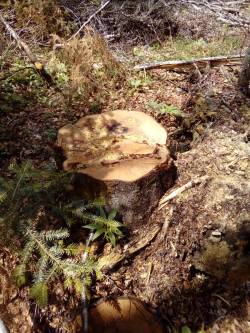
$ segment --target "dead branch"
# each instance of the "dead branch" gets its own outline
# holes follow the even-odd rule
[[[18,46],[20,49],[24,50],[24,51],[31,62],[35,67],[35,69],[42,78],[50,85],[54,85],[53,79],[52,78],[50,74],[45,70],[44,66],[39,60],[31,51],[28,45],[23,41],[22,40],[16,32],[8,23],[0,13],[0,20],[3,24],[5,28],[11,36],[16,42]]]
[[[178,5],[175,0],[169,1],[167,7],[158,0],[144,0],[136,1],[132,0],[116,1],[110,1],[108,6],[105,6],[101,11],[95,12],[96,6],[93,1],[86,0],[84,1],[75,1],[59,0],[63,7],[67,8],[69,7],[79,18],[80,16],[82,22],[88,22],[89,25],[101,34],[107,39],[114,41],[120,41],[121,37],[124,43],[136,44],[140,41],[146,44],[148,44],[154,41],[163,41],[172,24],[169,18],[169,9],[174,6]],[[172,23],[175,27],[176,22]],[[61,45],[56,47],[62,47]]]
[[[225,23],[232,26],[236,26],[245,28],[250,26],[250,22],[247,18],[240,14],[240,9],[245,7],[249,2],[245,0],[231,1],[230,2],[224,1],[218,1],[214,0],[210,1],[202,0],[179,0],[183,5],[190,6],[197,11],[202,12],[205,10],[216,19],[221,22]]]
[[[148,233],[141,239],[140,239],[135,245],[133,241],[126,245],[127,250],[126,251],[125,249],[123,253],[120,253],[115,250],[113,251],[109,254],[101,257],[98,261],[98,268],[106,273],[111,270],[113,269],[124,260],[129,258],[147,246],[152,241],[153,241],[161,229],[161,225],[155,225],[153,229],[148,231]]]
[[[108,0],[98,8],[81,26],[76,33],[71,36],[68,40],[69,41],[76,37],[89,23],[93,18],[107,6],[110,2],[110,0]]]
[[[209,176],[202,176],[204,177],[199,177],[190,181],[182,186],[178,188],[169,194],[170,195],[165,196],[160,200],[159,205],[159,210],[165,207],[168,202],[183,192],[209,179]]]
[[[162,227],[161,234],[161,239],[164,239],[167,233],[173,213],[174,209],[174,207],[175,206],[171,205],[165,217],[165,219],[164,223]]]
[[[140,65],[136,65],[133,69],[137,71],[143,70],[160,69],[164,69],[171,70],[175,68],[205,67],[209,66],[213,67],[221,65],[239,65],[242,60],[245,56],[246,55],[237,54],[239,55],[225,56],[209,57],[193,59],[189,60],[184,60],[164,61],[160,62],[148,63]]]
[[[60,3],[67,9],[69,8],[78,18],[76,19],[79,25],[78,17],[83,22],[88,22],[90,25],[107,39],[119,42],[122,37],[123,43],[134,44],[142,43],[147,44],[157,41],[161,43],[165,40],[166,36],[179,29],[183,24],[182,18],[183,14],[182,8],[194,11],[200,16],[207,16],[225,24],[245,28],[250,27],[250,21],[246,11],[243,9],[249,5],[249,0],[180,0],[140,0],[136,1],[132,0],[114,1],[110,1],[109,5],[97,13],[94,11],[99,9],[94,2],[89,0],[81,1],[76,1],[60,0]]]

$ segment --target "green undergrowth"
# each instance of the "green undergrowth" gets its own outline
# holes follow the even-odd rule
[[[176,117],[184,117],[184,112],[183,114],[182,110],[177,107],[172,105],[168,105],[165,103],[160,103],[156,101],[150,101],[146,103],[146,105],[147,107],[157,114],[165,115],[167,114]]]
[[[91,242],[101,237],[115,247],[117,239],[122,236],[121,223],[115,220],[116,211],[106,212],[104,206],[106,202],[102,199],[97,199],[91,202],[76,197],[71,193],[67,195],[67,190],[71,185],[71,175],[53,170],[33,169],[32,163],[28,162],[20,166],[12,165],[9,170],[10,179],[0,178],[0,226],[1,230],[0,245],[5,245],[18,256],[18,263],[13,274],[13,278],[18,287],[26,286],[29,290],[30,297],[35,299],[40,306],[46,306],[49,302],[49,293],[55,280],[62,282],[65,289],[74,290],[77,296],[82,295],[82,290],[87,288],[91,283],[93,274],[96,278],[101,276],[97,266],[97,260],[92,256],[87,256],[83,261],[83,252],[90,252],[86,241]],[[73,237],[76,229],[78,238]]]
[[[192,330],[186,325],[181,328],[180,333],[207,333],[202,329],[195,331]],[[177,333],[177,330],[176,332],[174,331],[173,333]]]
[[[189,60],[193,58],[235,54],[240,52],[243,44],[243,40],[238,36],[232,36],[226,35],[218,39],[207,41],[203,39],[194,40],[190,38],[175,38],[169,39],[165,42],[161,44],[157,43],[151,46],[138,46],[133,49],[132,53],[135,58],[137,62],[155,61],[180,60]]]
[[[119,89],[125,86],[126,78],[125,68],[114,57],[103,38],[91,29],[87,29],[83,38],[75,38],[68,42],[57,36],[56,43],[62,43],[63,47],[55,50],[50,48],[45,51],[41,48],[32,49],[39,59],[45,65],[45,69],[53,79],[53,83],[49,83],[43,80],[37,71],[34,65],[30,63],[28,59],[12,52],[14,47],[10,45],[9,57],[7,51],[0,53],[0,112],[7,112],[24,109],[28,106],[43,106],[48,108],[52,107],[62,109],[68,112],[81,109],[87,109],[89,113],[96,113],[100,112],[103,106],[107,104],[110,99],[118,93]]]
[[[13,111],[21,110],[33,103],[41,99],[46,88],[43,81],[34,68],[30,65],[26,64],[23,60],[17,59],[13,59],[12,65],[6,70],[0,70],[0,113],[7,113]],[[4,67],[4,60],[3,65]]]

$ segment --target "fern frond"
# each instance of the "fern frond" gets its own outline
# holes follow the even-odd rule
[[[17,265],[13,273],[12,272],[12,276],[17,286],[20,287],[26,283],[26,265],[22,264],[18,265]]]
[[[29,240],[26,244],[24,248],[20,257],[22,263],[25,265],[28,261],[29,260],[34,248],[35,244],[33,241],[34,240]]]
[[[77,294],[80,295],[82,294],[82,291],[85,285],[83,280],[79,278],[75,278],[73,281],[73,286]]]
[[[62,204],[62,188],[68,183],[70,178],[68,174],[43,170],[35,170],[29,161],[20,166],[13,164],[10,168],[13,178],[6,180],[0,177],[0,204],[4,211],[4,215],[0,220],[2,235],[8,237],[12,232],[17,234],[21,244],[25,244],[20,256],[20,264],[16,268],[14,275],[19,286],[28,282],[26,276],[27,272],[31,273],[34,283],[30,290],[30,296],[36,299],[40,306],[45,306],[48,301],[48,284],[60,275],[63,279],[65,287],[73,287],[80,293],[87,286],[91,284],[91,277],[94,271],[98,274],[96,261],[87,256],[83,258],[82,253],[88,253],[90,244],[66,244],[71,232],[64,228],[56,229],[49,229],[49,223],[45,226],[50,230],[40,230],[44,223],[37,213],[41,211],[49,214],[70,227],[75,222],[83,222],[91,231],[89,239],[93,240],[101,236],[115,244],[116,237],[121,235],[121,224],[115,220],[116,211],[111,211],[108,215],[105,211],[105,202],[103,198],[99,198],[90,203],[82,200]],[[37,262],[33,265],[33,257]]]
[[[64,248],[66,254],[69,256],[76,256],[80,254],[83,250],[83,244],[79,243],[81,244],[75,244],[73,243]]]
[[[61,273],[60,270],[59,270],[57,265],[54,265],[44,273],[43,277],[43,281],[47,283],[48,283],[52,280],[53,280]]]
[[[65,249],[57,245],[54,245],[50,247],[49,250],[50,252],[55,258],[60,259],[62,255],[66,254],[65,253]]]
[[[38,270],[38,272],[36,274],[36,279],[35,279],[37,283],[39,283],[43,281],[44,281],[44,277],[46,273],[46,271],[48,267],[48,257],[46,256],[42,256],[39,260],[37,264]]]
[[[30,289],[30,297],[35,299],[38,304],[42,307],[46,306],[48,303],[48,287],[47,283],[43,282],[36,282]]]
[[[8,195],[6,191],[1,191],[0,189],[0,204],[3,204],[6,200]]]
[[[56,230],[50,230],[40,234],[44,237],[44,239],[47,241],[52,241],[57,240],[64,239],[69,237],[69,231],[66,229],[58,229]]]

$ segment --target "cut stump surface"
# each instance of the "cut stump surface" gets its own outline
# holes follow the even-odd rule
[[[63,149],[66,160],[63,165],[65,170],[75,172],[75,184],[78,191],[86,195],[90,199],[100,196],[104,197],[108,207],[112,207],[118,211],[127,225],[135,225],[146,222],[153,208],[157,206],[160,198],[173,183],[175,176],[175,168],[166,145],[167,134],[164,128],[151,117],[142,112],[135,111],[131,112],[118,110],[96,115],[86,116],[73,125],[67,125],[60,129],[58,135],[58,145]]]

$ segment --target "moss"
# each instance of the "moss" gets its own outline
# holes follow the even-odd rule
[[[214,275],[219,278],[223,278],[225,275],[227,271],[226,272],[226,267],[229,261],[231,255],[231,251],[227,242],[223,241],[222,242],[216,243],[208,242],[205,249],[202,254],[199,258],[197,263],[196,264],[197,267],[202,270]]]

